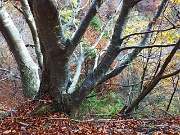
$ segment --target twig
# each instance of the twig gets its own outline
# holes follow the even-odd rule
[[[23,122],[22,122],[17,121],[15,122],[24,126],[28,126],[31,125]]]
[[[152,33],[157,32],[163,32],[168,31],[173,29],[177,29],[175,28],[177,27],[173,26],[171,28],[160,30],[155,30],[143,32],[139,32],[138,34],[138,32],[136,33],[130,34],[123,37],[122,40],[123,40],[132,36],[139,35]]]
[[[120,48],[118,49],[121,51],[129,49],[136,49],[134,48],[147,49],[157,47],[173,47],[177,44],[173,43],[175,44],[163,45],[164,44],[160,45],[156,45],[144,46],[132,46]]]

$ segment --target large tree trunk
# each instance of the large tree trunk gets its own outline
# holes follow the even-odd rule
[[[0,10],[0,30],[5,38],[9,46],[9,47],[13,54],[15,58],[18,65],[19,70],[20,70],[22,86],[24,95],[27,98],[33,98],[37,93],[37,92],[39,89],[40,82],[38,72],[38,67],[31,58],[27,49],[26,48],[24,43],[20,35],[18,30],[12,21],[5,8],[3,6]]]
[[[55,2],[48,0],[49,1],[39,0],[38,1],[34,1],[30,4],[33,4],[32,10],[35,18],[36,24],[38,29],[39,39],[40,37],[42,51],[44,58],[44,69],[42,75],[41,87],[40,88],[38,97],[42,96],[43,94],[48,93],[52,96],[52,99],[56,102],[58,106],[57,110],[59,111],[68,112],[66,108],[69,108],[70,105],[65,102],[66,99],[68,94],[66,93],[68,83],[70,79],[70,75],[69,70],[70,69],[69,60],[72,53],[72,52],[68,51],[68,46],[71,45],[69,40],[64,38],[64,37],[60,23],[60,17],[59,12],[56,7]]]

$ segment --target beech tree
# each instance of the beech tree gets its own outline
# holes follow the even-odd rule
[[[31,30],[35,47],[38,62],[38,66],[31,58],[20,35],[18,30],[9,16],[4,6],[0,7],[0,30],[7,42],[9,47],[13,54],[18,65],[21,76],[21,81],[25,98],[40,98],[47,94],[51,96],[53,103],[46,106],[50,112],[60,111],[71,115],[81,104],[82,102],[94,88],[94,87],[119,74],[127,67],[127,65],[133,61],[141,51],[142,49],[146,48],[161,47],[174,46],[174,48],[170,54],[166,59],[166,61],[159,72],[152,81],[142,92],[132,105],[126,107],[121,111],[124,113],[130,113],[138,104],[156,85],[161,79],[180,73],[180,69],[168,75],[163,75],[165,69],[172,58],[180,46],[180,41],[170,45],[156,45],[146,46],[150,34],[154,32],[163,31],[167,31],[173,29],[178,29],[179,27],[173,24],[169,29],[157,30],[152,30],[153,26],[163,12],[169,0],[162,0],[154,16],[147,26],[146,30],[143,32],[133,33],[129,35],[124,35],[124,33],[129,16],[134,6],[142,0],[123,0],[119,2],[120,12],[115,12],[118,16],[114,26],[113,33],[110,39],[105,53],[101,60],[87,76],[83,80],[79,87],[76,87],[79,79],[83,63],[88,54],[96,47],[96,45],[89,47],[84,53],[83,51],[81,43],[82,38],[93,18],[95,17],[104,1],[102,0],[94,0],[89,8],[87,13],[80,23],[72,37],[70,38],[64,34],[68,27],[71,26],[80,6],[81,0],[77,1],[77,7],[72,17],[64,27],[62,24],[62,18],[60,14],[61,11],[58,8],[58,0],[20,0],[21,4],[21,8],[17,8],[25,17],[28,24]],[[137,46],[132,46],[123,48],[124,41],[128,38],[132,37],[135,35],[143,35]],[[126,55],[117,66],[110,70],[110,67],[120,53],[126,49],[133,49],[133,51]],[[71,61],[73,54],[78,47],[80,48],[79,55],[75,57],[76,61],[76,68],[73,78],[70,73]],[[38,67],[42,72],[41,80],[38,74]],[[112,14],[109,19],[113,18]],[[98,37],[101,38],[103,33]]]

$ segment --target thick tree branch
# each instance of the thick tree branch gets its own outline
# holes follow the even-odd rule
[[[118,50],[122,51],[130,49],[135,49],[135,48],[139,49],[137,48],[142,49],[146,49],[153,48],[157,47],[155,48],[160,47],[158,48],[163,47],[172,47],[176,45],[177,44],[170,44],[164,45],[166,44],[162,45],[164,44],[160,45],[161,44],[157,45],[153,44],[155,45],[143,46],[130,46],[121,48]]]
[[[89,9],[89,10],[85,17],[81,23],[79,27],[75,33],[71,41],[72,44],[73,42],[73,44],[70,49],[73,50],[74,50],[80,41],[87,29],[91,21],[96,14],[98,10],[102,4],[102,0],[94,0],[94,1]]]
[[[84,60],[90,52],[94,49],[95,49],[98,44],[100,40],[103,36],[105,30],[107,26],[115,15],[116,15],[117,12],[113,14],[114,15],[110,17],[107,21],[102,28],[101,33],[98,37],[96,41],[93,46],[90,47],[87,51],[83,53],[81,48],[80,56],[77,58],[76,63],[76,69],[74,77],[72,81],[72,83],[69,88],[68,90],[68,94],[69,92],[70,94],[74,92],[76,84],[77,84],[80,74],[82,64],[84,61]],[[119,5],[116,10],[118,11],[120,8],[120,2]],[[95,67],[97,67],[96,65]]]
[[[101,30],[101,32],[94,44],[84,53],[84,56],[86,56],[93,50],[94,50],[103,36],[106,29],[109,23],[111,22],[112,18],[114,18],[119,10],[121,6],[121,0],[120,3],[119,3],[117,8],[116,9],[116,13],[113,14],[106,22],[103,26]]]
[[[159,75],[163,75],[164,71],[168,65],[168,64],[171,60],[176,52],[179,48],[180,46],[180,38],[176,45],[168,56],[164,62],[164,63],[161,68],[161,69],[158,74]]]
[[[123,3],[124,1],[122,8],[121,7],[121,12],[116,23],[113,36],[110,44],[107,50],[107,52],[100,63],[99,64],[86,78],[78,89],[72,93],[72,97],[74,105],[74,108],[78,107],[79,105],[86,97],[92,90],[97,84],[102,77],[108,70],[110,66],[119,53],[119,50],[118,50],[120,43],[119,45],[119,41],[121,37],[120,35],[122,34],[124,30],[124,26],[126,26],[128,16],[131,9],[131,5],[130,0],[124,0]]]
[[[123,42],[122,38],[124,30],[125,29],[128,18],[128,16],[132,7],[132,4],[130,0],[123,0],[122,8],[119,16],[116,22],[113,35],[111,41],[111,43],[109,43],[115,46],[121,46],[122,40]]]

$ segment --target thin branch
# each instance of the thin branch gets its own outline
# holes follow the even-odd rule
[[[175,75],[180,73],[180,69],[176,70],[176,71],[169,74],[164,75],[160,77],[160,79],[164,79]]]
[[[180,77],[179,74],[176,82],[176,84],[174,78],[173,80],[173,89],[174,87],[173,92],[171,95],[170,100],[167,107],[166,111],[168,111],[172,102],[172,100],[174,96],[174,95],[178,88],[177,89]]]
[[[167,29],[161,30],[155,30],[151,31],[141,32],[137,33],[139,32],[131,34],[130,34],[123,37],[122,40],[123,40],[132,36],[139,35],[152,33],[157,32],[163,32],[167,31],[178,28],[174,26],[172,26],[172,27]]]
[[[90,0],[87,0],[86,4],[82,5],[84,6],[79,9],[82,10],[88,5],[89,1]]]
[[[72,83],[69,88],[67,92],[68,94],[72,94],[75,90],[75,87],[78,82],[81,72],[82,64],[84,60],[84,57],[80,57],[76,63],[76,69],[75,74],[72,80]]]
[[[94,61],[94,65],[93,70],[95,70],[95,69],[98,65],[100,58],[102,55],[102,53],[103,55],[106,50],[107,50],[107,46],[109,45],[106,45],[105,49],[101,50],[98,54],[97,53]]]
[[[165,19],[174,27],[176,27],[174,23],[172,22],[164,15]]]
[[[143,46],[130,46],[121,48],[118,50],[122,51],[130,49],[140,48],[141,49],[146,49],[158,47],[171,47],[177,45],[175,44],[169,44],[167,45],[157,45]]]
[[[114,18],[117,13],[117,12],[120,8],[121,6],[121,2],[122,0],[119,2],[119,3],[115,13],[110,17],[109,17],[107,21],[102,28],[101,32],[94,44],[95,45],[93,45],[83,54],[86,56],[94,49],[95,49],[99,42],[103,36],[106,29],[106,28],[111,21],[113,17]]]
[[[138,97],[124,112],[124,113],[128,113],[132,112],[135,107],[136,106],[143,100],[145,96],[151,92],[151,91],[157,84],[161,79],[169,77],[176,74],[180,72],[180,69],[170,74],[166,75],[163,76],[163,74],[170,61],[171,61],[176,52],[180,46],[180,38],[176,45],[172,50],[171,52],[165,60],[165,61],[161,68],[159,72],[154,78],[155,79],[148,84],[148,85],[142,92]]]
[[[83,63],[85,58],[82,52],[82,46],[80,43],[80,55],[78,59],[76,56],[76,70],[74,76],[72,80],[72,82],[67,92],[68,93],[70,94],[74,92],[75,91],[75,87],[78,82],[81,72],[82,64]]]
[[[62,31],[65,32],[70,25],[72,25],[73,22],[80,9],[81,4],[81,0],[77,0],[77,4],[78,3],[76,8],[74,12],[73,13],[72,17],[70,19],[64,27]]]

